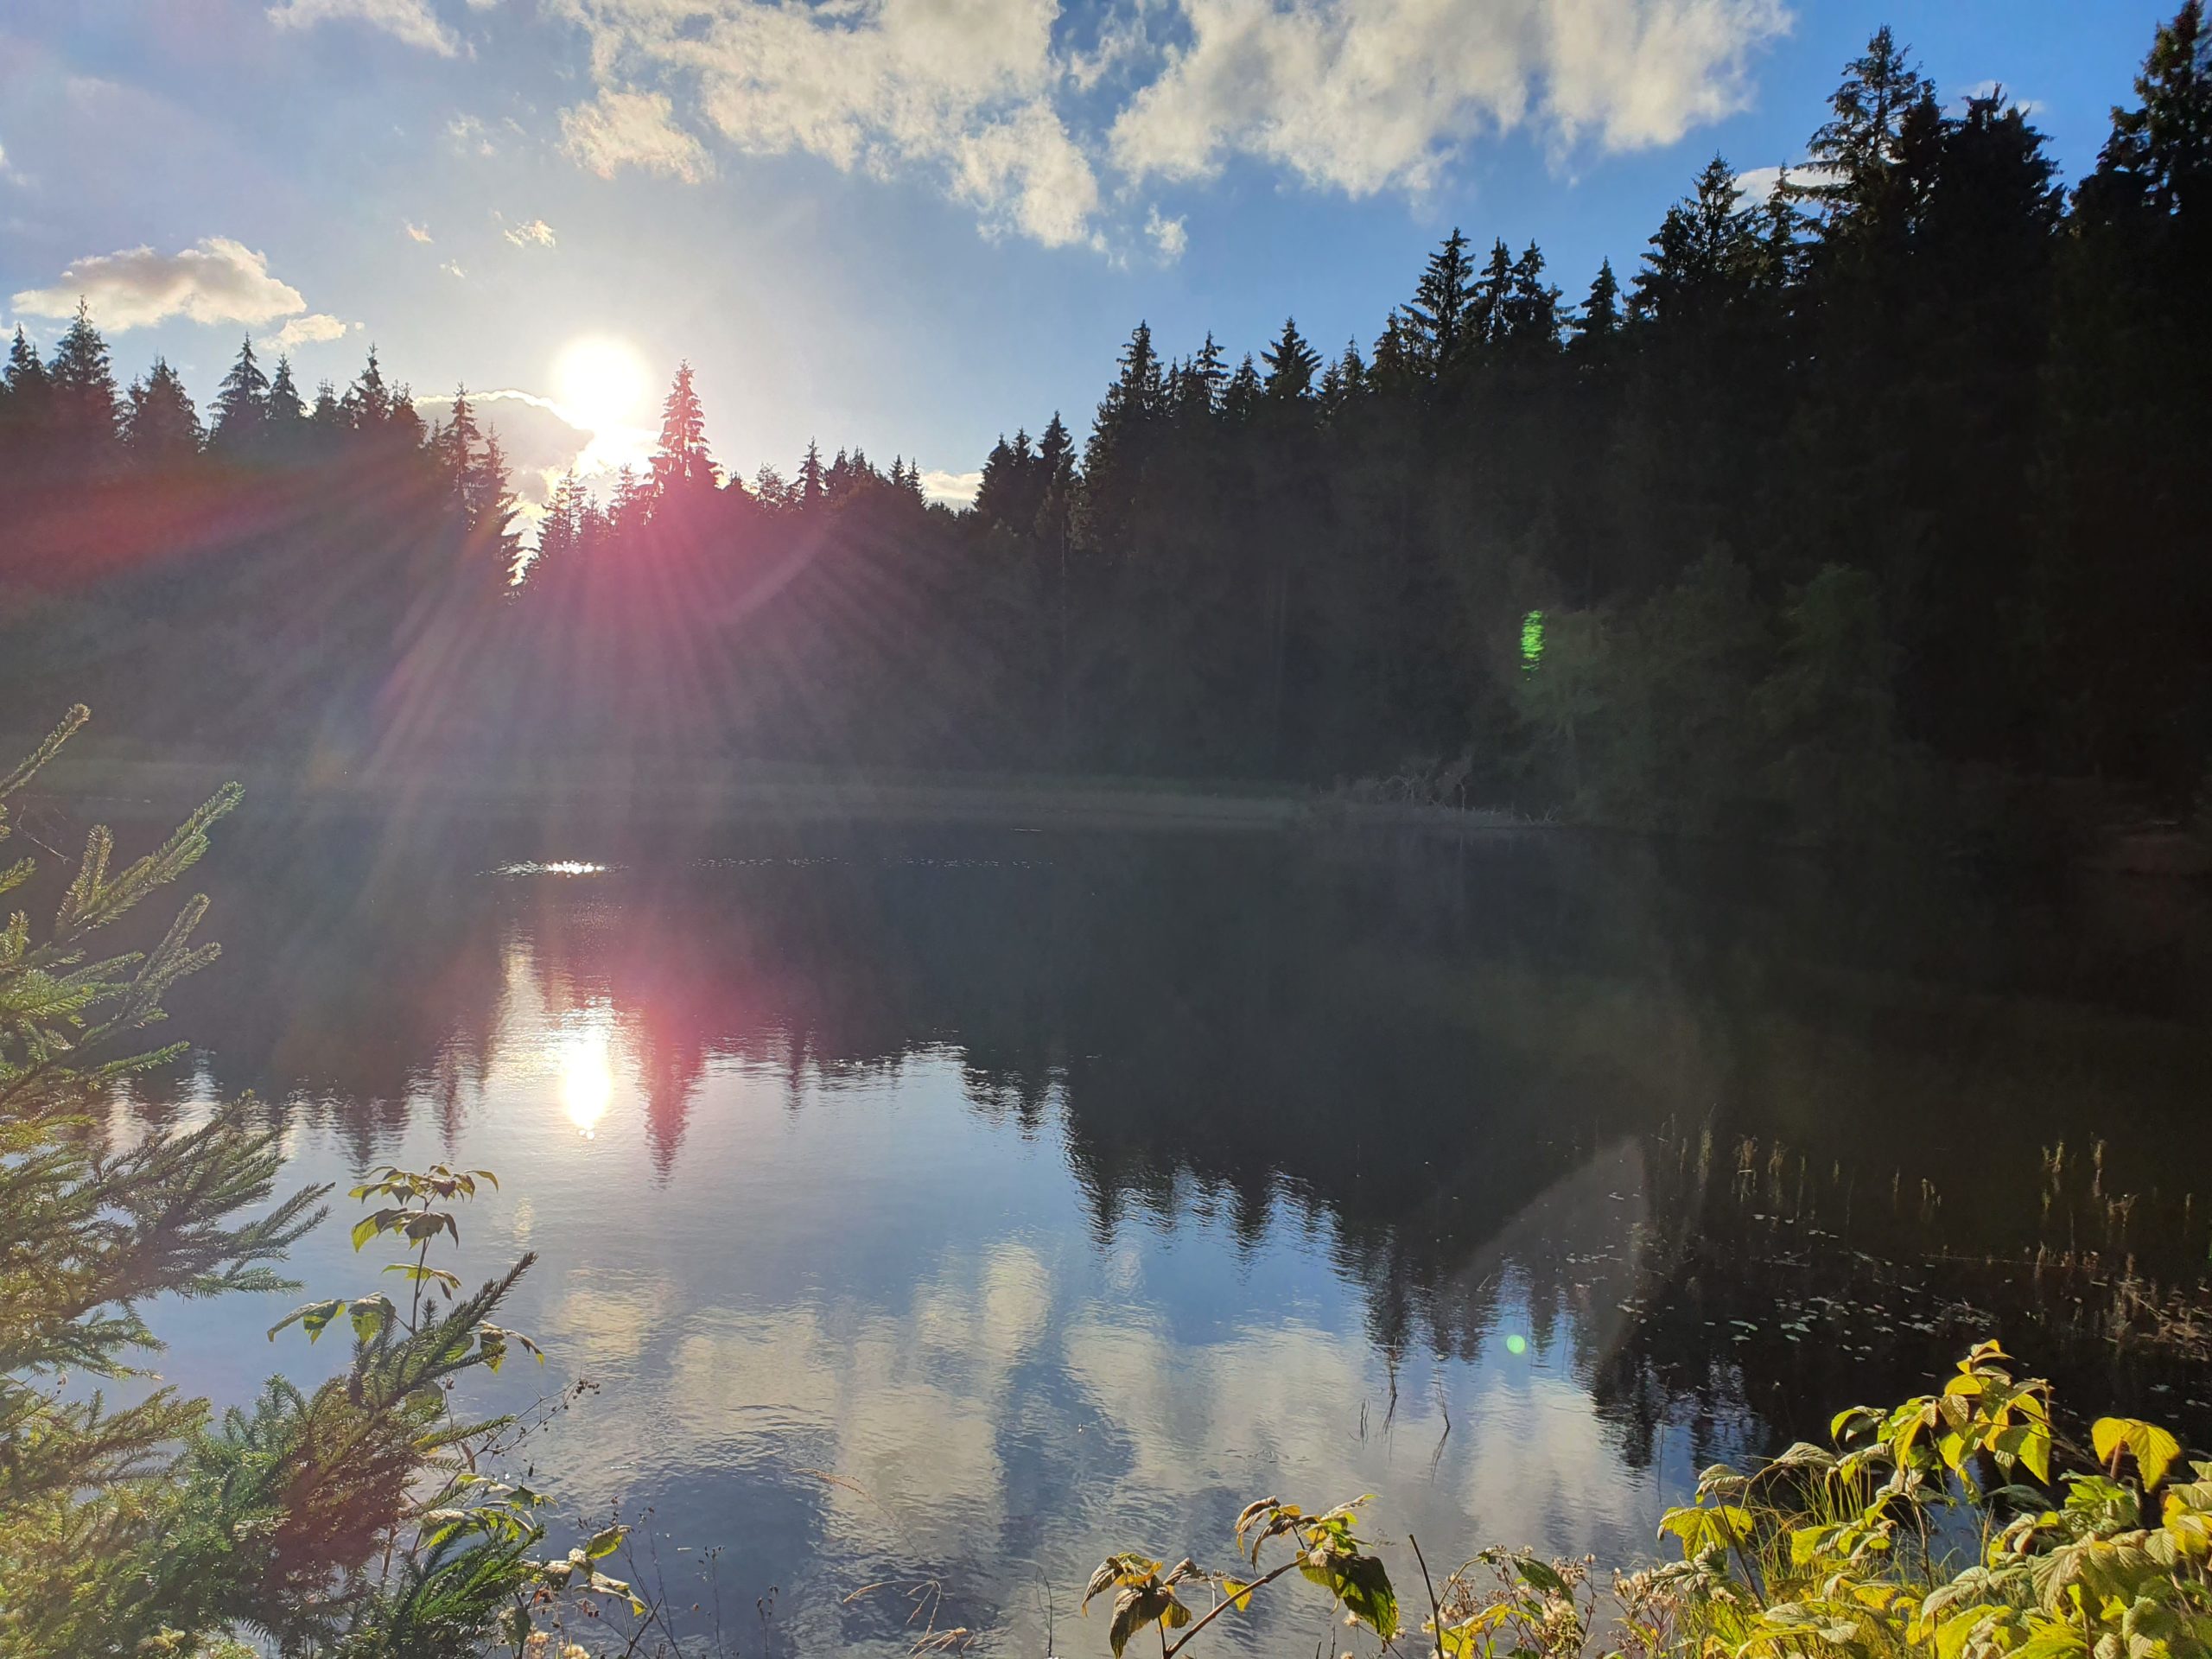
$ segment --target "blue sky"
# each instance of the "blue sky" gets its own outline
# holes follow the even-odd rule
[[[1057,407],[1082,431],[1130,326],[1146,317],[1167,352],[1192,349],[1210,327],[1233,353],[1260,347],[1287,313],[1328,349],[1372,336],[1445,232],[1539,243],[1571,299],[1608,254],[1625,277],[1662,211],[1716,150],[1745,171],[1797,159],[1845,60],[1889,21],[1948,99],[1994,79],[2031,105],[2069,179],[2088,167],[2169,0],[14,0],[0,15],[0,317],[50,341],[78,292],[89,294],[126,378],[164,353],[205,403],[244,334],[290,346],[302,384],[351,377],[370,341],[422,397],[454,385],[510,392],[491,412],[527,467],[558,466],[603,429],[594,459],[634,444],[679,356],[696,365],[718,459],[748,474],[764,461],[789,470],[808,439],[916,457],[951,493],[1003,429],[1039,428]]]

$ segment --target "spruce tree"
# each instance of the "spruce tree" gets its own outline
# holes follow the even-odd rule
[[[1845,78],[1830,98],[1831,118],[1815,132],[1808,147],[1815,174],[1804,192],[1832,214],[1847,215],[1866,209],[1876,199],[1884,172],[1897,161],[1910,112],[1932,98],[1935,89],[1886,24],[1875,30],[1864,54],[1847,65]]]
[[[92,322],[89,304],[80,300],[75,316],[56,346],[46,369],[52,421],[64,466],[97,472],[111,463],[118,446],[121,423],[120,402],[105,340]]]
[[[652,488],[658,502],[665,503],[714,490],[716,483],[715,470],[705,441],[703,410],[695,388],[693,371],[687,361],[680,364],[665,401],[656,450],[651,460]]]
[[[130,386],[124,421],[124,442],[134,465],[144,470],[168,471],[197,457],[205,441],[200,416],[180,378],[164,359],[157,355],[145,379]]]
[[[1609,259],[1605,259],[1592,281],[1586,298],[1569,326],[1571,351],[1583,360],[1603,359],[1608,353],[1621,328],[1620,289]]]
[[[293,377],[289,354],[280,354],[275,373],[270,379],[267,402],[267,440],[270,449],[278,455],[289,458],[297,454],[308,416]]]
[[[810,439],[800,466],[797,481],[798,505],[804,511],[813,511],[823,504],[825,493],[824,471],[817,442]]]
[[[1455,365],[1467,343],[1472,316],[1475,276],[1465,236],[1456,227],[1427,264],[1412,301],[1391,317],[1389,333],[1397,343],[1389,351],[1378,344],[1377,359],[1389,358],[1394,368],[1402,359],[1409,371],[1433,382]]]
[[[217,451],[240,456],[262,449],[268,427],[270,382],[257,363],[251,337],[244,339],[238,357],[221,383],[214,405],[210,445]]]
[[[1313,389],[1314,376],[1322,365],[1319,355],[1299,333],[1294,318],[1287,318],[1279,337],[1261,354],[1268,370],[1263,387],[1268,398],[1281,404],[1306,399]]]

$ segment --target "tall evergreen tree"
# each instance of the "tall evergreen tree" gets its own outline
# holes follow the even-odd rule
[[[124,421],[124,442],[134,465],[146,471],[168,471],[198,457],[205,440],[200,416],[179,376],[162,357],[157,356],[144,380],[131,384]]]
[[[664,404],[660,430],[652,461],[652,485],[657,501],[696,500],[716,486],[716,473],[705,439],[703,410],[695,387],[693,370],[687,361],[680,363]]]
[[[80,300],[75,316],[58,342],[46,369],[53,423],[66,465],[97,471],[111,463],[118,443],[121,419],[120,404],[106,340],[92,323],[88,303]]]
[[[1910,112],[1932,99],[1935,88],[1886,24],[1875,30],[1864,53],[1847,66],[1845,78],[1830,98],[1831,118],[1814,133],[1809,148],[1813,170],[1803,188],[1806,194],[1835,216],[1866,211],[1877,199],[1885,171],[1897,161]]]
[[[239,354],[222,381],[214,404],[210,445],[218,451],[238,456],[253,453],[264,447],[268,425],[270,381],[258,365],[250,335],[243,340]]]
[[[298,451],[308,416],[294,379],[289,354],[279,354],[275,374],[270,378],[267,404],[268,442],[272,451],[282,455],[295,455]]]
[[[1266,396],[1275,403],[1293,403],[1306,399],[1313,392],[1315,375],[1321,366],[1320,356],[1300,334],[1294,318],[1287,318],[1280,335],[1261,355],[1267,367],[1264,386]]]
[[[1394,365],[1402,359],[1410,372],[1433,382],[1454,366],[1468,344],[1474,297],[1475,274],[1465,235],[1455,227],[1427,264],[1412,301],[1392,316],[1390,332],[1398,344],[1387,354]],[[1387,355],[1378,346],[1378,360]]]

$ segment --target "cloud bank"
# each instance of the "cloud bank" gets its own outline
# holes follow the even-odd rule
[[[175,254],[159,254],[149,246],[73,260],[51,286],[15,293],[11,302],[17,312],[34,316],[62,317],[73,315],[80,297],[86,302],[98,325],[112,334],[180,316],[199,323],[259,326],[308,310],[300,291],[269,274],[266,256],[228,238],[211,237]]]
[[[1204,180],[1239,159],[1351,197],[1433,189],[1474,146],[1507,133],[1529,132],[1557,156],[1662,147],[1747,105],[1756,56],[1791,26],[1784,0],[1109,0],[1102,16],[1074,28],[1058,0],[542,0],[543,12],[578,30],[587,51],[591,96],[561,111],[561,147],[578,165],[605,177],[632,168],[696,184],[714,172],[709,136],[746,155],[814,156],[842,170],[884,178],[920,176],[975,211],[986,234],[1015,233],[1049,246],[1105,245],[1102,225],[1149,236],[1162,257],[1176,257],[1175,238],[1131,217],[1130,193],[1147,181]],[[343,18],[369,23],[432,52],[452,54],[458,43],[424,0],[283,0],[270,15],[286,27]]]

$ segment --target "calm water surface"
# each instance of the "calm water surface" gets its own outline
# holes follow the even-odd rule
[[[2155,883],[1995,897],[1953,875],[1910,878],[1571,841],[1180,836],[943,830],[752,830],[720,837],[244,822],[204,868],[226,960],[171,1002],[200,1056],[118,1109],[124,1129],[250,1087],[285,1128],[292,1177],[344,1184],[379,1162],[488,1165],[504,1185],[463,1216],[466,1268],[486,1275],[526,1249],[540,1258],[505,1320],[543,1342],[548,1366],[509,1365],[478,1403],[508,1408],[575,1376],[598,1383],[533,1449],[572,1514],[649,1511],[669,1587],[750,1652],[899,1648],[931,1618],[1019,1654],[1105,1649],[1099,1620],[1073,1623],[1072,1594],[1110,1548],[1223,1560],[1228,1518],[1267,1493],[1320,1505],[1373,1491],[1379,1535],[1635,1557],[1703,1463],[1813,1432],[1846,1399],[1897,1394],[1955,1356],[1976,1319],[1926,1313],[1808,1266],[1807,1234],[1868,1251],[2017,1252],[2089,1218],[2039,1204],[2042,1147],[2107,1141],[2107,1189],[2145,1194],[2134,1243],[2185,1276],[2206,1248],[2177,1212],[2177,1170],[2205,1168],[2212,963],[2201,894]],[[172,1310],[167,1376],[223,1400],[340,1356],[261,1333],[295,1297]],[[2189,1370],[2075,1353],[2051,1359],[2171,1419],[2203,1411]],[[374,1272],[328,1224],[296,1256],[313,1294],[365,1290]],[[1312,1602],[1236,1639],[1303,1649],[1325,1633]]]

